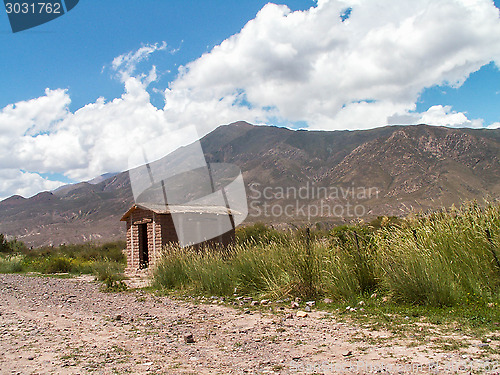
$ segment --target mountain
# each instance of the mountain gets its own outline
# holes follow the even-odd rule
[[[221,126],[201,139],[201,144],[208,163],[233,163],[241,169],[247,190],[249,211],[246,222],[264,221],[277,225],[321,222],[330,225],[352,220],[359,216],[367,218],[380,215],[404,215],[413,210],[426,209],[457,204],[466,199],[500,199],[500,130],[472,129],[456,129],[424,125],[394,126],[358,131],[306,131],[267,126],[254,126],[242,121],[233,124]],[[91,181],[62,187],[53,192],[44,192],[28,199],[14,196],[0,202],[0,233],[13,235],[33,246],[75,242],[112,240],[124,237],[124,225],[118,219],[133,203],[128,171]],[[179,149],[155,163],[162,168],[173,170],[180,160],[190,155],[190,145]]]

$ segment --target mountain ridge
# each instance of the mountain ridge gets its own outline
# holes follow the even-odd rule
[[[298,224],[320,222],[331,225],[349,221],[352,217],[335,216],[306,218],[297,216],[276,215],[272,218],[254,215],[263,204],[286,206],[297,202],[289,197],[273,197],[256,203],[256,193],[250,189],[250,185],[270,188],[291,187],[298,189],[313,186],[320,188],[378,187],[379,195],[351,201],[366,208],[366,217],[382,215],[403,215],[414,209],[426,209],[457,204],[466,199],[498,199],[500,195],[500,129],[460,129],[423,125],[397,125],[365,130],[347,131],[307,131],[268,126],[257,126],[242,122],[219,126],[200,140],[207,162],[236,164],[242,171],[250,206],[247,222],[264,221],[279,225],[293,222]],[[123,238],[124,229],[118,218],[134,203],[127,171],[121,172],[94,184],[87,182],[77,183],[65,191],[43,192],[29,198],[14,196],[0,202],[0,232],[17,237],[32,246],[93,240],[102,241]],[[188,151],[190,147],[176,150],[162,160],[166,169]],[[300,202],[318,206],[324,201],[311,196]],[[347,201],[340,198],[325,199],[331,205],[347,205]]]

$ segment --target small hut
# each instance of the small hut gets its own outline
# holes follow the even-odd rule
[[[202,239],[195,241],[191,241],[193,246],[198,247],[211,246],[226,247],[235,241],[234,223],[232,213],[226,207],[210,206],[171,206],[148,204],[134,204],[123,216],[120,221],[126,221],[127,229],[127,246],[126,250],[127,264],[126,273],[133,273],[152,266],[159,257],[162,247],[168,244],[179,243],[183,245],[190,244],[190,239],[186,237],[186,233],[191,233],[193,238]]]

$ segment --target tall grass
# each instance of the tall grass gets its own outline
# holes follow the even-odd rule
[[[242,294],[261,296],[299,296],[307,298],[322,296],[345,300],[360,298],[376,291],[389,295],[397,301],[436,306],[497,301],[500,295],[500,205],[492,205],[482,208],[475,203],[467,203],[461,207],[404,220],[379,219],[374,226],[347,226],[336,229],[325,235],[300,231],[278,234],[261,225],[250,227],[248,234],[241,228],[238,236],[239,242],[228,251],[198,251],[169,246],[153,273],[153,284],[158,288],[182,290],[191,293],[222,295],[232,294],[235,288]]]
[[[23,257],[18,255],[16,256],[12,256],[0,257],[0,273],[15,273],[22,272],[23,270]]]
[[[383,273],[382,284],[397,299],[411,303],[435,305],[453,305],[473,301],[484,302],[498,299],[500,276],[500,268],[495,259],[500,249],[499,243],[500,223],[500,206],[490,205],[484,208],[474,203],[468,203],[457,209],[455,208],[408,220],[403,226],[382,230],[376,237],[378,252],[377,262]]]
[[[350,228],[346,227],[339,231],[333,231],[329,249],[324,255],[322,268],[323,276],[324,291],[330,298],[348,300],[371,293],[378,288],[379,280],[379,271],[375,265],[376,249],[374,242],[373,234],[365,228]]]
[[[316,294],[315,288],[317,284],[316,278],[318,274],[314,251],[309,251],[298,239],[289,239],[285,243],[272,241],[268,243],[245,242],[234,246],[229,252],[216,250],[200,252],[193,249],[182,249],[178,247],[172,246],[166,248],[161,260],[153,272],[153,285],[159,288],[184,290],[195,293],[206,293],[216,295],[225,295],[232,294],[235,289],[242,293],[253,295],[271,295],[275,296],[290,294],[309,296]]]

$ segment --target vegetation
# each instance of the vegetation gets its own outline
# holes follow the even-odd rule
[[[123,271],[126,260],[122,250],[127,246],[123,240],[99,245],[91,243],[63,245],[57,247],[49,246],[33,249],[28,249],[22,242],[15,240],[7,241],[4,236],[0,234],[0,273],[36,272],[44,274],[58,274],[62,273],[79,274],[94,274],[99,281],[103,281],[107,290],[124,290]]]
[[[192,294],[233,295],[235,288],[238,293],[258,297],[298,297],[307,298],[326,297],[338,301],[358,301],[376,293],[403,305],[440,307],[445,306],[493,306],[500,301],[500,204],[481,207],[473,201],[460,207],[424,215],[416,215],[407,219],[379,218],[372,223],[340,227],[328,232],[302,230],[286,233],[279,232],[260,224],[237,230],[237,244],[229,251],[212,251],[198,252],[192,249],[168,247],[154,272],[153,286],[167,290],[179,290]]]

